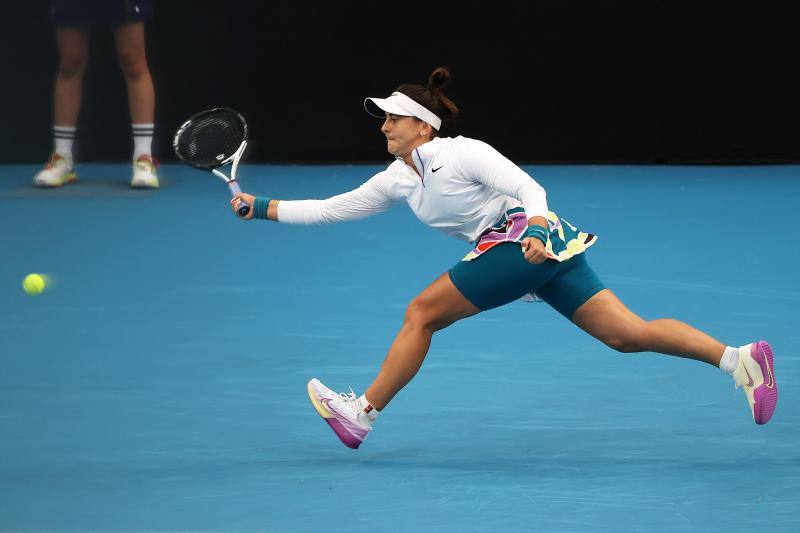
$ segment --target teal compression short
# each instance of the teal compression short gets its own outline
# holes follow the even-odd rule
[[[605,286],[588,264],[584,252],[564,262],[548,260],[541,264],[533,264],[525,260],[519,243],[501,243],[472,261],[461,261],[450,269],[449,276],[456,287],[472,304],[484,311],[504,305],[533,291],[556,310],[570,320],[577,309]]]

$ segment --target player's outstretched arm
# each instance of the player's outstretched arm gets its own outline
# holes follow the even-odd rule
[[[232,203],[234,211],[240,202],[245,202],[252,206],[251,214],[243,218],[247,220],[252,218],[272,220],[290,224],[313,225],[329,224],[365,218],[387,210],[396,200],[389,191],[393,178],[388,172],[382,171],[356,189],[321,200],[316,199],[298,200],[278,200],[241,193],[234,196]]]

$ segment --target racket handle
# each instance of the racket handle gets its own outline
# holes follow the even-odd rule
[[[241,200],[237,208],[237,214],[241,217],[245,217],[249,214],[250,210],[250,205]],[[236,180],[232,180],[228,182],[228,186],[232,196],[234,196],[242,191],[241,190]]]

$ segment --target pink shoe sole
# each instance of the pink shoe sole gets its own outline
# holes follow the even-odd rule
[[[359,429],[354,427],[352,432],[340,421],[336,417],[336,415],[329,410],[325,400],[318,399],[309,381],[307,388],[310,401],[317,412],[331,428],[343,444],[349,448],[354,449],[358,449],[366,435],[366,431],[362,437],[358,435]]]
[[[335,419],[325,418],[325,420],[333,430],[343,444],[349,448],[354,449],[358,449],[363,440],[349,433],[342,423]]]
[[[774,373],[774,360],[772,348],[766,341],[760,341],[751,345],[751,355],[760,366],[765,382],[754,391],[754,409],[753,413],[756,424],[762,425],[767,423],[772,417],[776,407],[778,398],[778,388]]]

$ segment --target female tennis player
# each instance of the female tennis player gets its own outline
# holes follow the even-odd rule
[[[286,201],[240,194],[231,201],[234,207],[243,200],[253,207],[248,216],[293,224],[326,224],[366,217],[388,209],[393,203],[406,202],[420,221],[449,235],[474,244],[472,251],[429,285],[408,305],[400,332],[395,339],[374,382],[363,395],[334,392],[314,378],[307,385],[312,404],[346,446],[357,449],[369,433],[380,412],[417,373],[427,353],[434,333],[457,321],[524,297],[541,299],[585,331],[612,348],[624,353],[648,351],[693,359],[717,366],[732,376],[737,387],[743,387],[756,424],[768,423],[778,402],[772,350],[765,340],[738,347],[726,346],[685,323],[670,318],[647,321],[634,314],[602,283],[585,258],[585,250],[596,242],[596,236],[581,231],[549,209],[544,189],[521,169],[485,142],[464,137],[444,138],[437,136],[443,122],[451,122],[459,110],[442,91],[451,78],[448,69],[438,68],[430,75],[427,86],[403,84],[387,98],[366,98],[364,105],[368,112],[385,119],[380,131],[386,136],[388,151],[396,160],[357,189],[323,200]]]

